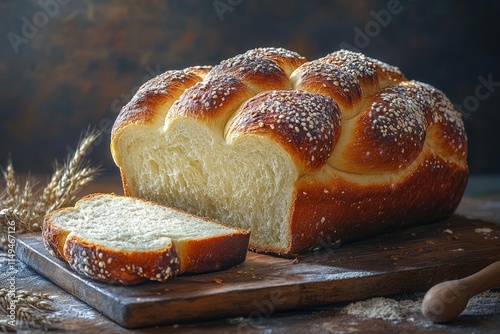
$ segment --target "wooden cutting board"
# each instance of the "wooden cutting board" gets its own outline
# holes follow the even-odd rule
[[[40,234],[21,235],[18,239],[16,254],[18,258],[55,283],[124,327],[133,328],[157,325],[199,321],[223,317],[244,317],[255,321],[272,316],[277,311],[316,305],[359,300],[379,296],[386,296],[407,292],[425,291],[438,282],[467,276],[500,259],[500,225],[454,215],[447,220],[423,226],[397,231],[366,240],[316,252],[296,259],[286,259],[249,252],[245,264],[223,271],[199,275],[180,276],[165,283],[152,282],[130,287],[111,285],[94,281],[73,272],[68,265],[50,256],[43,246]]]

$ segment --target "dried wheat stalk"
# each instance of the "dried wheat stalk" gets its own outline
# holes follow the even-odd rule
[[[40,194],[35,193],[34,189],[39,181],[30,175],[23,185],[16,177],[13,166],[12,161],[8,161],[7,166],[2,172],[5,188],[0,194],[0,248],[5,249],[9,222],[15,221],[15,233],[22,233],[40,230],[45,214],[58,208],[73,205],[77,198],[77,193],[98,175],[100,168],[91,165],[85,155],[92,144],[99,136],[100,132],[87,130],[82,136],[73,155],[68,157],[67,161],[61,165],[55,162],[53,176]]]
[[[43,293],[38,293],[21,290],[15,291],[9,291],[5,288],[0,288],[0,309],[5,314],[5,318],[0,318],[0,330],[4,332],[11,331],[16,331],[20,329],[40,329],[46,331],[53,327],[58,321],[57,317],[51,314],[55,309],[53,303],[52,297]],[[14,319],[8,317],[11,305],[14,305]]]
[[[74,154],[68,157],[67,161],[61,165],[56,162],[54,166],[54,172],[49,182],[40,194],[34,191],[39,181],[30,175],[23,185],[16,177],[12,161],[8,160],[7,167],[2,172],[4,188],[0,193],[0,248],[6,249],[9,231],[7,227],[15,225],[15,234],[41,230],[42,221],[45,214],[58,208],[73,205],[77,198],[77,193],[98,175],[100,168],[91,165],[85,155],[92,144],[99,136],[100,132],[87,130],[83,135]],[[0,308],[1,312],[0,319],[0,331],[15,331],[19,329],[37,329],[48,330],[57,322],[57,318],[50,312],[54,311],[51,298],[44,294],[22,291],[9,292],[6,288],[0,288]],[[13,298],[16,300],[15,317],[15,327],[9,320],[8,315],[10,314],[8,308]]]
[[[67,161],[63,166],[59,167],[56,161],[55,170],[49,183],[45,188],[35,208],[35,212],[44,214],[58,208],[74,204],[77,198],[77,192],[95,178],[101,168],[91,166],[89,162],[85,157],[87,151],[95,140],[99,136],[98,132],[88,132],[81,140],[72,158]]]

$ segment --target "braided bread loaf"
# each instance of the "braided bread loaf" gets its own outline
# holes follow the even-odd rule
[[[296,53],[277,48],[258,48],[224,61],[214,67],[195,67],[164,73],[144,84],[117,117],[112,133],[111,152],[120,169],[125,193],[174,206],[251,231],[250,248],[259,251],[287,255],[304,252],[319,246],[359,239],[395,227],[427,223],[451,215],[461,199],[467,181],[466,136],[460,115],[442,92],[426,84],[407,80],[399,69],[358,53],[342,50],[310,62]]]

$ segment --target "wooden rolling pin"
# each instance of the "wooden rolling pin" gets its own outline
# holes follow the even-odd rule
[[[497,261],[478,272],[462,279],[443,282],[432,287],[425,296],[422,303],[422,312],[424,316],[435,323],[440,323],[448,321],[458,316],[465,308],[470,298],[480,293],[498,286],[500,286],[500,261]]]

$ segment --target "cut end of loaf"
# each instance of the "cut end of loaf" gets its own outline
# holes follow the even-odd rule
[[[71,268],[79,273],[100,281],[127,285],[136,284],[147,280],[164,281],[172,277],[186,272],[197,273],[219,270],[238,264],[245,260],[249,237],[249,232],[225,226],[215,221],[200,217],[165,206],[135,198],[103,194],[93,194],[85,197],[76,203],[75,207],[56,210],[45,217],[42,234],[45,246],[51,254],[67,261]]]
[[[459,203],[467,181],[467,139],[460,115],[442,92],[424,83],[408,80],[398,68],[355,52],[341,50],[311,62],[297,54],[283,49],[258,48],[226,60],[215,66],[196,82],[185,82],[183,93],[162,103],[151,101],[147,111],[160,116],[163,122],[117,122],[112,135],[112,156],[120,169],[126,194],[161,202],[201,215],[212,217],[230,225],[252,230],[250,245],[253,250],[286,255],[303,252],[331,242],[356,240],[395,227],[425,223],[451,215]],[[131,110],[144,111],[133,99],[124,109],[128,114]],[[179,93],[179,86],[166,84],[163,88],[166,97],[171,87]]]

